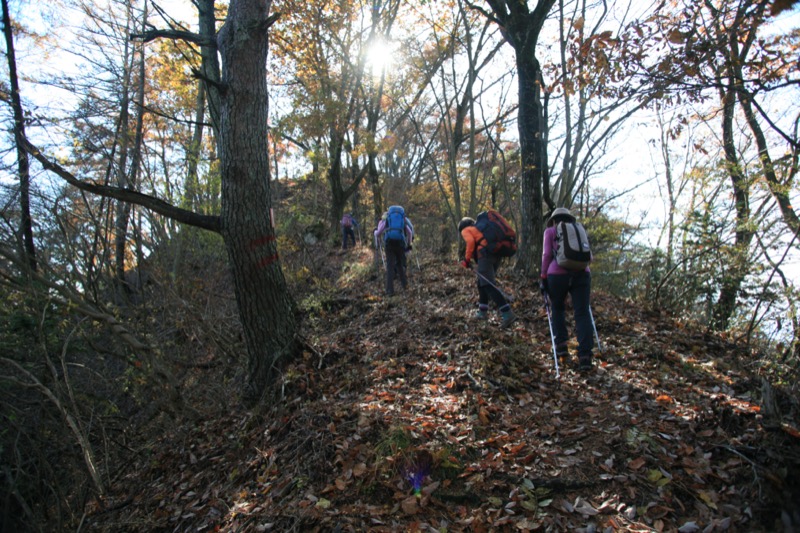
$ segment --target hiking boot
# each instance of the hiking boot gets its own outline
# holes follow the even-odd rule
[[[570,358],[570,354],[567,343],[561,343],[556,346],[556,355],[560,362],[564,363],[568,362]]]
[[[502,312],[501,328],[506,328],[510,326],[517,318],[515,314],[510,309]]]
[[[488,305],[482,304],[481,304],[480,303],[478,311],[476,313],[475,317],[480,320],[487,320],[488,318]]]
[[[587,372],[593,370],[592,354],[579,354],[578,371],[583,372]]]

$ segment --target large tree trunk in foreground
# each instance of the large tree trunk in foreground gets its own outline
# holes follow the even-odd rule
[[[218,45],[222,60],[222,85],[218,147],[221,164],[222,197],[221,230],[229,255],[238,305],[249,357],[249,382],[245,397],[255,401],[267,393],[280,368],[295,352],[296,319],[278,258],[274,229],[269,218],[271,203],[269,184],[269,164],[267,134],[268,95],[265,71],[268,45],[267,31],[270,2],[265,0],[231,0],[227,20],[219,32]]]

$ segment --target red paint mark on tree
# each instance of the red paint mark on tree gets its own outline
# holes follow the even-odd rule
[[[267,235],[265,236],[251,240],[248,245],[250,250],[254,250],[256,248],[264,245],[270,242],[276,241],[274,235]]]

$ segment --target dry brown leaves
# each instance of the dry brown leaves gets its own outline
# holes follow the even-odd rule
[[[556,381],[547,322],[534,286],[501,273],[500,282],[514,297],[519,320],[510,331],[500,331],[496,315],[487,324],[472,320],[476,295],[472,274],[453,265],[424,261],[420,271],[413,262],[409,290],[387,301],[379,278],[348,280],[308,323],[306,335],[312,348],[284,372],[282,403],[261,416],[232,411],[229,417],[163,436],[149,458],[115,485],[116,496],[86,521],[93,530],[269,531],[781,531],[780,513],[796,502],[800,441],[788,431],[798,426],[795,411],[785,413],[786,431],[765,429],[759,413],[757,380],[744,349],[690,324],[602,295],[594,295],[594,314],[603,347],[590,376],[565,367]],[[344,256],[344,273],[369,260],[367,251]],[[430,456],[430,465],[417,464],[421,449]]]

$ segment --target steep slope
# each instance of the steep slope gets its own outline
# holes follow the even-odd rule
[[[391,300],[383,297],[382,280],[369,270],[370,252],[364,249],[327,256],[340,264],[337,290],[306,299],[305,356],[285,371],[280,405],[259,414],[242,411],[232,402],[228,417],[211,419],[164,434],[114,485],[112,498],[90,504],[83,529],[93,531],[486,531],[784,531],[797,504],[800,445],[796,404],[778,393],[785,425],[765,424],[759,409],[760,382],[751,354],[724,338],[707,333],[701,327],[600,294],[594,294],[593,310],[603,348],[595,371],[586,376],[564,367],[556,380],[546,316],[534,287],[501,272],[502,288],[514,295],[519,321],[509,330],[499,330],[497,316],[487,323],[474,321],[474,274],[437,261],[412,261],[410,289]]]

